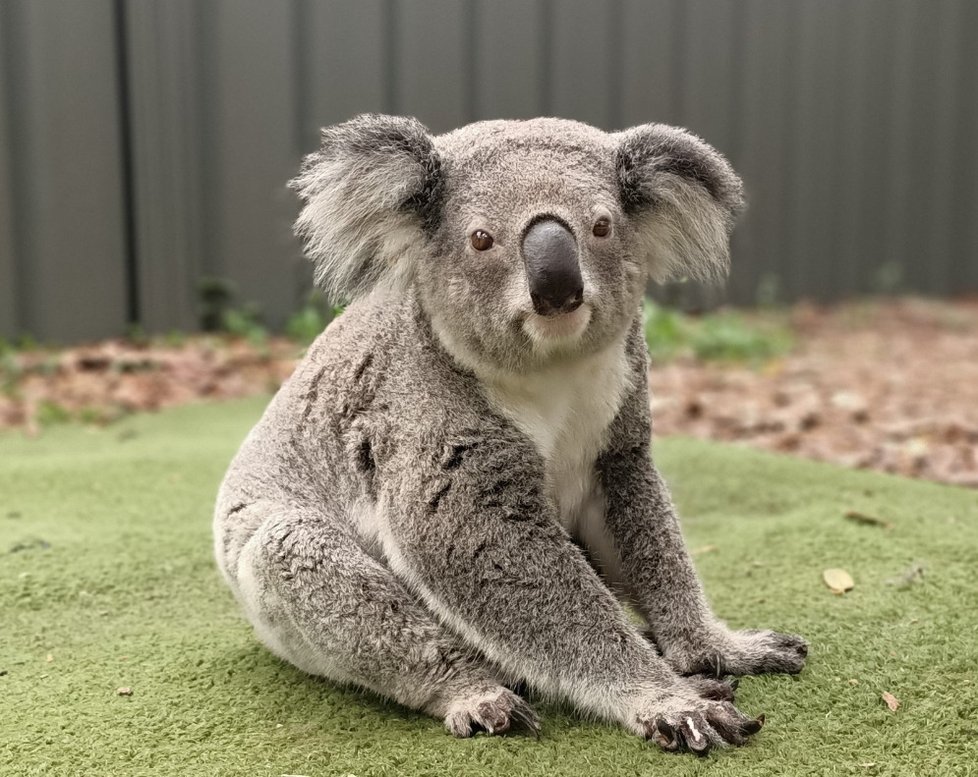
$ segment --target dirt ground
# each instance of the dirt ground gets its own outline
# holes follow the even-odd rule
[[[947,303],[908,299],[884,303],[861,303],[830,309],[799,305],[788,314],[797,345],[789,354],[759,368],[681,361],[653,366],[650,375],[655,432],[731,441],[820,460],[978,488],[978,301]]]
[[[940,302],[904,299],[855,303],[829,309],[800,305],[786,312],[750,315],[785,317],[796,346],[786,355],[762,364],[706,362],[681,356],[666,364],[654,364],[650,376],[656,434],[680,434],[735,442],[805,457],[978,488],[978,301]],[[10,351],[0,356],[0,428],[15,427],[36,435],[45,425],[70,420],[104,424],[129,412],[159,409],[196,400],[239,397],[272,391],[288,376],[301,350],[294,342],[275,338],[256,343],[212,335],[139,343],[117,340],[60,351]]]

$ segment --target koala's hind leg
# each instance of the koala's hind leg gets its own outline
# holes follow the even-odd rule
[[[225,565],[228,578],[262,642],[275,654],[308,673],[362,686],[405,705],[443,719],[455,736],[468,736],[479,730],[499,734],[517,723],[536,731],[538,718],[524,700],[503,686],[488,661],[472,652],[430,614],[389,569],[367,554],[348,530],[322,514],[283,512],[268,516],[241,550],[234,566]]]

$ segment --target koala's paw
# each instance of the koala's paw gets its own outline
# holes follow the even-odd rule
[[[808,652],[808,643],[800,636],[763,630],[730,631],[724,630],[699,641],[695,644],[683,645],[670,645],[663,653],[665,659],[678,673],[686,675],[705,675],[719,678],[725,675],[746,675],[770,673],[797,674],[803,669]]]
[[[686,751],[699,755],[704,755],[714,748],[744,745],[750,736],[759,732],[764,723],[764,715],[752,719],[728,701],[712,701],[683,694],[659,699],[640,710],[635,716],[635,728],[638,733],[667,751]]]
[[[462,696],[452,702],[445,718],[445,726],[454,736],[462,738],[471,736],[481,730],[491,735],[507,732],[516,723],[535,734],[539,733],[540,724],[537,715],[525,700],[508,689],[499,688],[488,692],[480,692],[467,696]]]

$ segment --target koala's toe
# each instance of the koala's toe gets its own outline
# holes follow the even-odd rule
[[[779,642],[779,646],[786,650],[793,651],[802,658],[808,657],[809,647],[808,642],[798,635],[790,634],[776,634]]]
[[[464,712],[461,711],[449,713],[445,719],[445,726],[452,735],[458,738],[466,738],[472,736],[475,732],[472,717]]]
[[[475,718],[481,727],[491,734],[503,733],[511,727],[510,718],[505,707],[497,702],[483,702],[477,706],[475,713]]]
[[[506,688],[492,694],[480,694],[458,700],[444,720],[447,729],[457,737],[469,737],[481,731],[491,735],[503,734],[516,725],[537,734],[540,726],[538,717],[526,701]]]
[[[803,668],[809,651],[808,643],[801,637],[797,635],[772,632],[767,637],[772,649],[770,657],[773,667],[770,671],[781,672],[793,674],[800,672]]]
[[[743,745],[760,730],[764,722],[764,715],[753,719],[735,707],[733,703],[726,701],[711,702],[703,700],[698,703],[693,701],[689,709],[674,709],[662,712],[640,720],[646,738],[666,751],[675,752],[687,752],[697,755],[705,755],[713,749]]]
[[[653,742],[666,751],[675,751],[680,749],[680,742],[678,733],[674,727],[665,718],[659,718],[646,724],[645,728],[646,732],[646,738]]]
[[[802,671],[809,651],[808,644],[801,636],[768,631],[749,630],[733,633],[736,645],[724,658],[724,666],[729,673],[737,675],[776,673],[796,674]]]
[[[724,705],[718,710],[712,710],[707,716],[709,723],[726,744],[739,746],[745,744],[749,737],[759,732],[764,724],[765,718],[764,714],[752,719],[731,705]]]
[[[687,678],[688,683],[696,694],[704,699],[733,702],[735,698],[735,692],[739,682],[736,678],[716,679],[712,676],[694,675]]]
[[[678,724],[674,727],[682,748],[696,755],[706,755],[714,744],[719,741],[717,736],[703,714],[699,712],[693,712],[680,717]]]

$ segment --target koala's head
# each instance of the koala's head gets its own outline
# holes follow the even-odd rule
[[[612,134],[571,120],[482,121],[436,137],[415,119],[366,114],[323,131],[321,149],[307,158],[293,185],[305,202],[295,227],[316,267],[316,281],[335,297],[355,298],[381,286],[402,291],[414,288],[439,337],[467,365],[523,370],[557,359],[593,352],[620,336],[634,319],[647,281],[683,277],[714,280],[725,275],[729,261],[728,237],[742,200],[741,182],[719,152],[684,130],[653,123]]]

